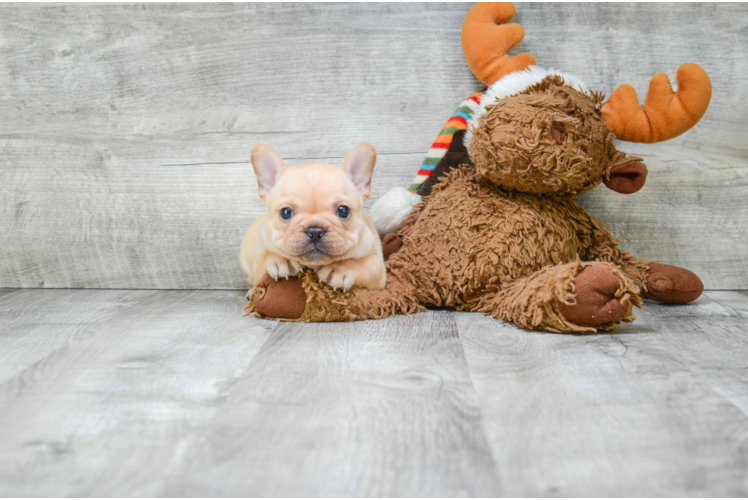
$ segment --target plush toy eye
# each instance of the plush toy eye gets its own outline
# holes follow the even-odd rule
[[[563,144],[566,140],[567,135],[562,126],[557,124],[554,124],[551,130],[551,135],[555,142],[559,145]]]
[[[293,216],[293,210],[287,207],[280,210],[280,215],[282,219],[287,220],[291,219]]]
[[[345,219],[349,217],[350,215],[350,208],[346,206],[340,206],[337,211],[337,214],[340,218]]]

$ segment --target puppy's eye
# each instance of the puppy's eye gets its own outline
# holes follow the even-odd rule
[[[337,214],[340,218],[345,219],[349,217],[351,212],[349,207],[345,206],[340,206],[339,208],[338,206]]]
[[[287,207],[280,210],[280,215],[282,219],[287,220],[291,219],[293,216],[293,210]]]

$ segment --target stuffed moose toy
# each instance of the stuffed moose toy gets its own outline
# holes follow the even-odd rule
[[[507,52],[525,37],[521,25],[506,24],[516,13],[512,3],[480,3],[471,8],[462,27],[462,48],[472,72],[489,87],[465,101],[442,129],[409,191],[399,187],[386,194],[370,212],[382,235],[388,280],[384,290],[352,289],[344,293],[320,283],[310,270],[291,280],[260,280],[246,309],[261,316],[302,321],[346,321],[383,318],[391,315],[415,313],[430,306],[485,313],[526,328],[575,333],[614,329],[615,323],[633,321],[632,306],[641,306],[641,297],[677,304],[695,300],[704,289],[699,277],[685,269],[640,259],[617,248],[619,242],[601,222],[577,205],[574,197],[602,183],[614,191],[628,195],[643,187],[648,172],[641,158],[628,156],[615,148],[613,140],[652,143],[676,137],[695,125],[706,111],[712,94],[709,76],[696,64],[682,64],[677,73],[678,91],[674,92],[665,73],[653,77],[645,102],[640,106],[635,90],[626,84],[618,88],[605,103],[602,93],[588,91],[578,77],[537,67],[535,58],[527,54],[507,56]]]

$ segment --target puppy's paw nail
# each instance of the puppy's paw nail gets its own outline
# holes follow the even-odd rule
[[[268,275],[272,278],[277,281],[279,274],[279,268],[277,264],[272,264],[268,269]]]
[[[343,276],[342,283],[342,290],[346,292],[351,289],[353,282],[352,278],[346,275],[347,276]]]

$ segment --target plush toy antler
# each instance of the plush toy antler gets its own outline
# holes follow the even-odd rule
[[[601,109],[605,123],[618,139],[634,142],[653,143],[671,139],[687,131],[699,121],[707,109],[711,98],[711,82],[706,72],[698,65],[691,63],[684,63],[677,71],[678,90],[674,93],[666,73],[659,73],[652,78],[644,104],[640,106],[636,92],[631,85],[622,85],[615,90]]]
[[[685,132],[699,121],[708,107],[711,96],[711,82],[705,71],[696,64],[686,63],[681,66],[677,73],[678,91],[674,93],[666,73],[659,73],[652,78],[644,104],[640,105],[636,92],[631,85],[623,85],[616,89],[602,108],[604,119],[607,125],[617,138],[626,141],[652,143],[671,139]],[[505,24],[515,16],[515,6],[510,2],[476,4],[467,15],[462,27],[462,44],[464,53],[469,66],[477,78],[489,86],[508,74],[525,69],[536,64],[535,58],[527,53],[508,57],[508,52],[524,38],[524,29],[517,23]]]
[[[536,59],[527,53],[508,57],[508,52],[524,38],[524,30],[520,24],[508,22],[515,16],[515,6],[508,2],[475,4],[468,13],[462,26],[462,44],[465,57],[474,75],[489,87],[464,101],[443,128],[409,188],[393,188],[376,202],[370,213],[381,235],[397,231],[403,227],[408,216],[436,182],[453,168],[463,163],[472,161],[470,143],[480,118],[490,106],[499,100],[518,95],[549,77],[560,77],[567,86],[584,93],[589,92],[583,81],[573,75],[536,66]],[[635,89],[629,85],[621,85],[600,108],[606,128],[620,140],[651,143],[671,139],[687,131],[699,121],[708,107],[711,96],[711,83],[705,71],[696,64],[685,63],[677,71],[678,92],[673,92],[668,76],[661,72],[652,78],[644,105],[640,105]],[[613,162],[607,167],[603,181],[609,188],[622,193],[633,193],[642,187],[647,173],[643,163],[630,160]],[[460,152],[451,151],[453,139],[464,145]]]
[[[535,58],[527,53],[514,56],[506,56],[508,52],[524,38],[524,30],[520,24],[515,23],[505,24],[515,16],[515,8],[512,2],[502,2],[500,3],[480,3],[471,8],[465,19],[462,29],[462,43],[464,54],[469,66],[476,77],[484,83],[489,85],[495,82],[505,75],[528,67],[536,64]]]

